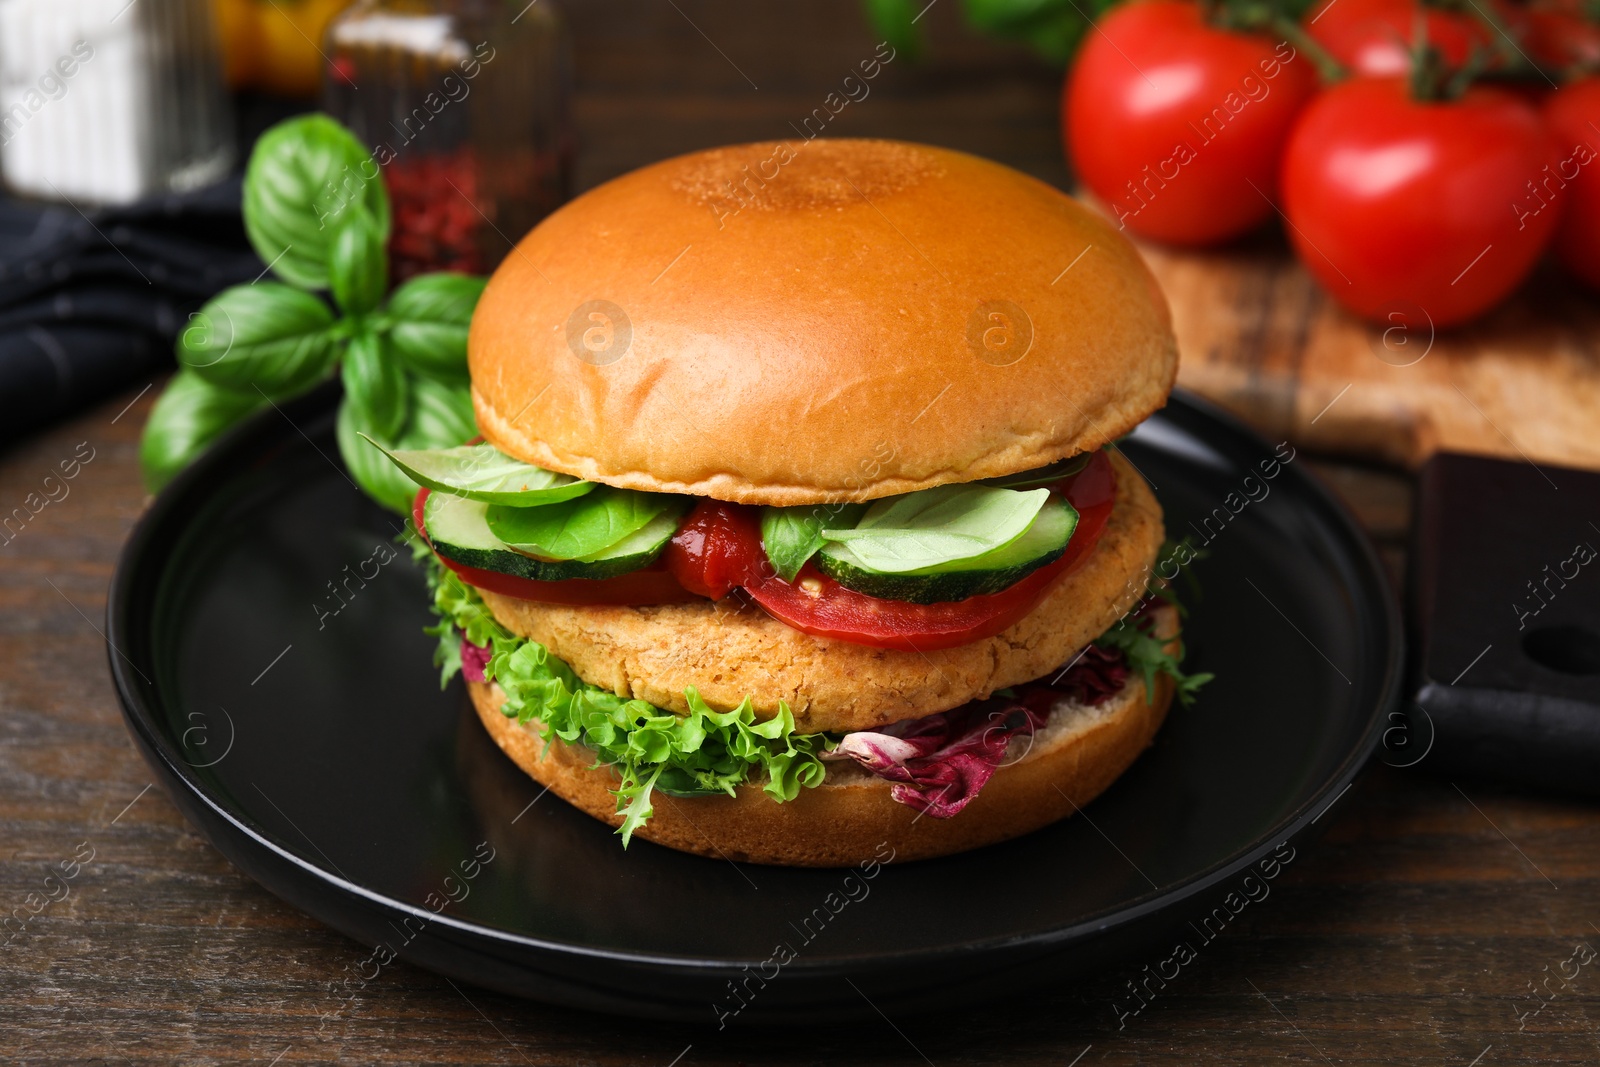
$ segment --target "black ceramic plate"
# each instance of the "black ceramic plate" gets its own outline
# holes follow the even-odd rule
[[[637,840],[626,853],[609,829],[539,790],[485,736],[458,680],[439,690],[421,570],[390,545],[399,522],[364,500],[339,467],[333,433],[335,393],[327,388],[244,425],[162,493],[131,537],[114,580],[108,610],[111,666],[133,737],[179,807],[231,861],[291,904],[372,947],[350,980],[375,979],[391,954],[478,985],[576,1006],[708,1022],[740,1006],[727,983],[749,990],[740,1020],[838,1016],[925,1009],[1131,962],[1178,925],[1234,903],[1266,876],[1338,799],[1373,751],[1397,693],[1402,644],[1396,611],[1375,557],[1346,514],[1293,462],[1271,466],[1272,448],[1209,408],[1178,396],[1124,445],[1165,506],[1169,531],[1211,543],[1192,569],[1204,588],[1189,621],[1190,666],[1217,674],[1193,708],[1174,710],[1152,748],[1085,813],[1022,839],[947,859],[883,867],[869,879],[843,871],[779,869],[694,858]],[[781,944],[795,956],[780,968],[770,961]]]

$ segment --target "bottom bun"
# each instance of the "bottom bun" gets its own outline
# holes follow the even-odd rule
[[[739,786],[734,796],[680,798],[653,793],[654,814],[635,834],[660,845],[713,858],[780,866],[851,867],[892,855],[896,862],[948,855],[1021,836],[1072,814],[1107,788],[1151,742],[1164,719],[1174,692],[1171,678],[1160,674],[1151,699],[1140,676],[1132,671],[1121,690],[1097,706],[1063,700],[1036,734],[1014,739],[1006,761],[962,811],[946,820],[923,815],[891,798],[891,783],[846,760],[828,762],[825,781],[788,802],[774,802],[756,782]],[[473,702],[490,736],[524,771],[577,808],[614,827],[622,823],[613,791],[618,780],[610,766],[596,766],[592,750],[554,738],[547,746],[536,718],[525,725],[499,711],[506,697],[493,683],[468,683]],[[1166,637],[1177,634],[1176,611],[1164,605],[1157,613],[1156,631]]]

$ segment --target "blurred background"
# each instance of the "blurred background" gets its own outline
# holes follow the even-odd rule
[[[287,115],[322,108],[372,150],[394,208],[390,281],[435,268],[488,274],[516,238],[569,196],[642,164],[716,143],[823,136],[889,136],[974,151],[1090,198],[1140,244],[1171,300],[1184,357],[1183,382],[1274,434],[1329,452],[1415,468],[1440,447],[1589,467],[1600,465],[1594,285],[1600,282],[1600,183],[1588,161],[1600,150],[1600,24],[1586,0],[1485,5],[1469,0],[1172,0],[1118,5],[1099,0],[825,0],[784,8],[701,0],[532,0],[0,0],[0,432],[12,440],[167,366],[178,326],[212,293],[262,274],[239,225],[239,176],[261,131]]]

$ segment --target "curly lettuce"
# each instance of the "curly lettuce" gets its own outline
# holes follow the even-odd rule
[[[1174,683],[1176,697],[1183,707],[1190,706],[1201,688],[1214,678],[1211,672],[1187,673],[1180,666],[1185,652],[1180,638],[1176,655],[1167,651],[1168,639],[1152,636],[1144,619],[1130,613],[1093,642],[1095,646],[1121,653],[1130,668],[1142,675],[1148,693],[1154,693],[1156,674],[1167,674]]]
[[[626,699],[585,682],[542,645],[511,633],[496,621],[474,589],[434,560],[429,560],[428,573],[438,623],[427,631],[440,639],[435,658],[444,685],[461,667],[461,639],[492,650],[483,674],[507,694],[501,712],[525,724],[538,719],[541,737],[585,746],[595,753],[597,765],[610,765],[621,779],[616,790],[624,846],[653,813],[651,798],[655,789],[672,796],[734,795],[737,785],[763,780],[763,791],[777,802],[793,800],[801,789],[820,786],[826,772],[819,755],[830,745],[827,734],[798,734],[790,708],[781,703],[777,717],[757,721],[749,698],[729,712],[710,709],[692,686],[684,692],[690,712],[682,717],[638,699]]]

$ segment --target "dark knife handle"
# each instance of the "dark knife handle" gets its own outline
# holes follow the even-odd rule
[[[1600,797],[1600,473],[1442,452],[1421,469],[1407,586],[1413,642],[1412,701],[1385,742],[1385,759],[1391,763],[1533,789]]]

